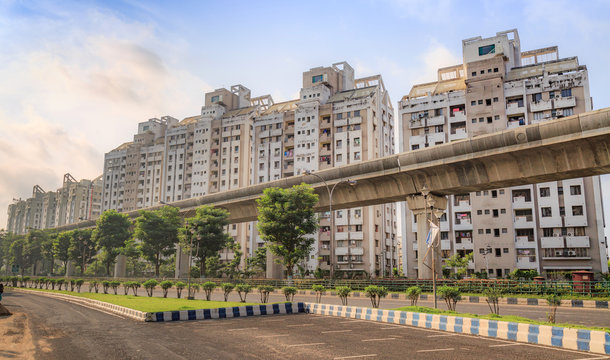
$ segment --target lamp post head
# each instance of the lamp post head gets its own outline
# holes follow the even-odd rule
[[[355,180],[347,180],[347,182],[350,186],[354,186],[357,185],[357,181]]]
[[[312,173],[312,171],[310,170],[304,170],[304,174],[307,175],[311,175]]]

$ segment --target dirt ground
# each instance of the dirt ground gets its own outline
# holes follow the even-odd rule
[[[38,345],[44,348],[46,344],[36,344],[33,340],[26,313],[17,312],[10,316],[4,316],[0,317],[0,358],[29,359],[34,359],[37,345]]]

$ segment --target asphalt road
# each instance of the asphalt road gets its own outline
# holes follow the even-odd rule
[[[11,358],[31,357],[37,359],[307,359],[463,359],[467,360],[488,359],[610,359],[597,355],[466,335],[460,335],[425,329],[367,321],[301,314],[184,322],[156,323],[138,322],[59,300],[32,294],[7,292],[2,304],[14,313],[13,318],[24,317],[26,324],[7,329],[10,318],[0,318],[0,357]],[[10,333],[15,341],[30,341],[34,348],[31,353],[26,353],[27,345],[10,351],[2,351],[2,338],[7,339]]]

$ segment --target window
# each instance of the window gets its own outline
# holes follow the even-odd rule
[[[544,119],[544,114],[541,110],[540,112],[535,112],[533,113],[534,117],[534,120],[540,120]]]
[[[472,121],[472,123],[477,123],[477,119],[475,118],[473,118]]]
[[[343,114],[342,113],[338,113],[336,116],[337,121],[338,120],[341,120],[343,118]]]
[[[549,98],[551,99],[555,98],[555,93],[554,91],[550,91],[549,94]]]
[[[535,93],[537,94],[532,94],[532,100],[534,103],[538,102],[542,100],[542,93]]]
[[[567,109],[563,109],[563,116],[572,116],[574,114],[573,109],[574,108],[565,108]]]
[[[494,237],[499,237],[500,235],[500,229],[494,229]]]
[[[507,248],[503,248],[503,253],[509,253],[509,249]]]
[[[500,248],[495,248],[495,255],[496,257],[500,257],[501,255],[501,253],[502,249]]]
[[[342,162],[342,154],[337,154],[336,157],[336,161],[338,162]]]
[[[482,210],[477,210],[477,215],[482,215]]]
[[[472,100],[474,101],[471,101],[471,106],[475,106],[476,105],[476,101]]]
[[[500,70],[498,68],[494,68],[493,71],[495,73],[496,73]]]
[[[483,104],[483,100],[481,99],[482,100],[478,100],[477,103],[478,105],[482,105]]]
[[[486,99],[486,106],[491,106],[492,104],[492,100],[490,99]]]
[[[494,97],[493,100],[494,103],[499,101],[498,97]]]
[[[568,97],[572,96],[571,89],[565,89],[561,90],[561,97]]]
[[[354,110],[354,115],[352,116],[356,117],[359,117],[360,115],[360,110],[356,110],[355,112]]]
[[[502,214],[506,214],[506,209],[501,209],[500,212]]]
[[[354,159],[356,160],[360,160],[361,156],[360,157],[360,152],[354,152]]]
[[[572,185],[574,186],[570,186],[570,194],[573,195],[581,195],[581,189],[580,185]]]
[[[217,96],[212,96],[211,98],[211,102],[214,103],[219,101],[220,97],[219,95],[215,95]]]
[[[559,195],[563,195],[563,188],[564,187],[560,186],[557,188],[558,194]]]
[[[476,72],[472,72],[472,74],[471,74],[473,77],[476,76]]]
[[[484,229],[478,229],[478,234],[483,234],[484,233]]]
[[[498,217],[499,215],[498,209],[493,209],[493,217]]]
[[[572,215],[575,216],[582,216],[583,214],[583,206],[572,206]]]
[[[480,47],[479,46],[478,53],[479,51],[479,56],[482,56],[495,53],[495,44],[490,44],[492,45],[488,45]]]
[[[543,237],[552,237],[553,235],[553,228],[543,228]]]
[[[485,211],[485,215],[489,215],[490,214],[490,210],[489,209],[485,209],[484,213]]]
[[[550,188],[548,187],[541,187],[540,190],[540,197],[550,197]]]
[[[323,75],[312,76],[312,83],[322,82],[324,79],[324,75],[322,74]]]
[[[542,217],[551,217],[552,215],[552,211],[550,207],[542,207],[541,209],[541,213]]]
[[[435,132],[438,133],[442,133],[443,131],[443,125],[438,125],[436,126],[435,127]]]
[[[496,190],[492,190],[491,192],[492,198],[497,198],[497,192]]]
[[[358,137],[356,138],[354,138],[354,144],[355,146],[359,146],[360,144],[360,138]]]
[[[412,150],[416,150],[419,149],[419,145],[417,143],[416,145],[412,145]]]

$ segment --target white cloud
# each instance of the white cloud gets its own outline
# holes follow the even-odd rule
[[[30,45],[25,47],[7,46],[15,51],[0,56],[0,76],[3,84],[0,90],[0,161],[3,165],[3,173],[0,177],[0,209],[6,209],[12,198],[30,197],[32,186],[38,184],[46,190],[56,190],[61,184],[62,175],[68,171],[78,178],[92,178],[102,173],[104,153],[132,138],[138,122],[154,117],[169,115],[180,118],[199,112],[204,92],[212,89],[204,81],[181,67],[179,50],[155,37],[153,29],[149,25],[123,22],[111,14],[96,11],[83,13],[78,22],[64,22],[47,19],[25,22],[15,19],[9,36],[13,35],[13,41]],[[6,211],[0,211],[0,229],[6,225]]]

